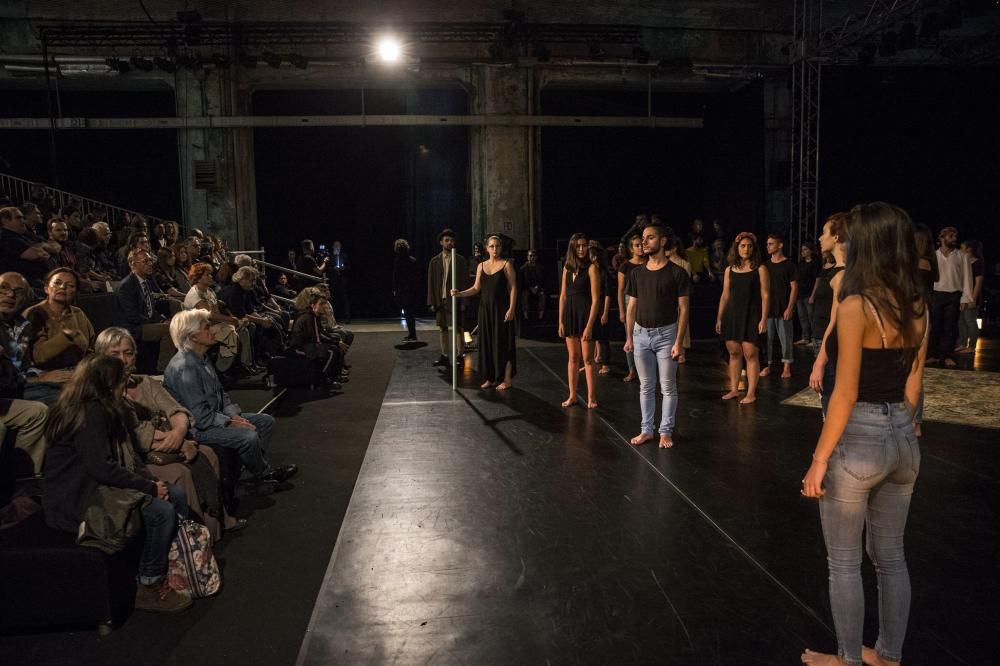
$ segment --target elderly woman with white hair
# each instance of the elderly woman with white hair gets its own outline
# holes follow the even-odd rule
[[[244,529],[248,521],[227,515],[222,501],[218,456],[209,446],[201,447],[188,435],[191,424],[191,413],[177,402],[156,379],[135,373],[136,346],[133,338],[125,328],[109,327],[98,335],[95,344],[95,354],[117,358],[124,364],[127,377],[126,390],[127,403],[135,417],[135,422],[131,424],[148,470],[155,477],[184,488],[191,513],[208,527],[214,541],[221,538],[222,533]]]
[[[216,445],[236,450],[245,466],[257,480],[256,490],[258,494],[268,494],[274,491],[277,485],[297,473],[297,467],[291,464],[273,468],[265,457],[275,420],[267,414],[244,413],[223,388],[214,369],[206,358],[207,351],[215,342],[210,326],[208,311],[200,309],[181,311],[170,322],[170,334],[178,350],[167,366],[164,375],[164,386],[192,415],[191,431],[198,444]]]

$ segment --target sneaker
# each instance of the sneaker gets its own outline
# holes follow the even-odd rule
[[[433,363],[433,366],[437,367],[441,367],[448,366],[449,362],[448,358],[441,354],[438,359],[438,360]]]
[[[294,476],[297,472],[297,465],[293,464],[290,464],[274,468],[266,475],[263,478],[267,481],[272,481],[276,483],[280,483],[285,481]]]
[[[134,608],[154,612],[173,613],[183,611],[192,605],[192,600],[190,596],[178,592],[171,588],[168,582],[165,578],[162,582],[149,585],[138,583]]]

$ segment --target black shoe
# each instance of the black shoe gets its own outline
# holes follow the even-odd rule
[[[337,381],[331,381],[333,380],[327,382],[325,386],[330,390],[339,391],[343,389],[341,382]]]
[[[268,481],[272,481],[277,483],[281,483],[294,476],[297,472],[297,465],[293,464],[290,464],[274,468],[266,475],[263,478]]]
[[[449,359],[443,355],[441,355],[438,360],[433,363],[433,366],[438,367],[445,367],[449,365]]]

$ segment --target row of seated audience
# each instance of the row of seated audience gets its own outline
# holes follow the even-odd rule
[[[200,253],[203,245],[197,235],[176,245],[164,240],[154,261],[149,237],[134,231],[124,249],[125,274],[108,257],[122,254],[103,244],[108,232],[101,220],[77,229],[75,246],[65,236],[69,222],[51,223],[49,240],[30,242],[23,207],[0,207],[0,438],[12,431],[15,449],[13,469],[0,470],[40,494],[45,520],[52,528],[77,534],[84,516],[102,487],[129,488],[140,498],[143,528],[136,608],[154,611],[180,611],[191,604],[190,598],[171,589],[166,575],[168,554],[179,518],[192,518],[206,525],[214,540],[247,524],[231,513],[241,470],[250,478],[238,485],[247,494],[270,495],[297,472],[296,465],[272,466],[267,454],[275,421],[270,416],[244,412],[223,387],[223,379],[262,373],[268,361],[299,355],[336,391],[350,375],[344,359],[354,335],[336,323],[325,284],[293,292],[279,284],[281,293],[294,298],[292,307],[279,306],[248,256],[240,255],[231,263],[223,256]],[[98,333],[76,299],[88,283],[95,292],[113,288],[114,325]],[[227,463],[238,471],[226,480]]]

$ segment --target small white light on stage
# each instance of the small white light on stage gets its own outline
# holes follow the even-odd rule
[[[399,61],[402,54],[402,48],[401,44],[397,38],[390,36],[384,36],[378,40],[376,48],[379,58],[384,62],[390,63]]]
[[[473,340],[471,333],[465,330],[464,335],[464,340],[465,344],[470,344],[474,341]]]

